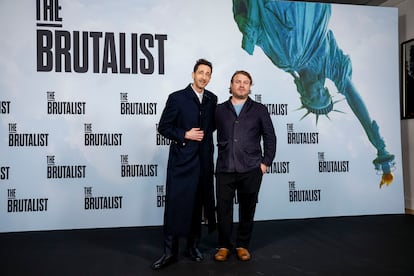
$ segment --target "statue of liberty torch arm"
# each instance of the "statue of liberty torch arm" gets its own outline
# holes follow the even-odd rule
[[[385,143],[383,139],[380,135],[378,125],[375,120],[371,120],[367,109],[359,94],[356,89],[351,80],[348,79],[344,88],[346,93],[342,93],[345,97],[350,107],[360,122],[364,129],[367,135],[369,140],[373,146],[377,149],[377,158],[373,160],[373,164],[377,170],[382,170],[383,173],[381,182],[380,187],[384,184],[389,185],[393,180],[393,176],[391,172],[391,168],[394,164],[394,160],[395,156],[387,151]]]

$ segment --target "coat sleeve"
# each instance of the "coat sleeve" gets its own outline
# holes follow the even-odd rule
[[[271,165],[276,154],[276,147],[277,139],[275,133],[274,127],[270,116],[265,107],[264,109],[264,113],[262,110],[261,114],[262,128],[263,134],[262,132],[264,153],[262,161],[266,166],[270,166]]]
[[[158,126],[158,132],[165,137],[173,141],[181,143],[185,143],[185,132],[187,131],[181,128],[177,127],[177,123],[179,112],[178,104],[175,99],[171,94],[167,100],[166,105],[162,113]]]

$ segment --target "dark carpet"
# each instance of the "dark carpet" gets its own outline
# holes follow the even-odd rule
[[[152,271],[150,265],[162,254],[162,227],[140,227],[74,230],[4,233],[0,234],[0,258],[1,262],[0,275],[145,275],[230,275],[391,275],[414,275],[414,215],[373,215],[366,216],[321,218],[265,221],[256,222],[251,246],[252,260],[245,262],[238,261],[233,253],[227,262],[219,263],[212,260],[215,250],[217,234],[204,235],[200,249],[204,252],[205,260],[200,263],[193,262],[182,254],[185,243],[181,242],[179,261],[160,271]]]

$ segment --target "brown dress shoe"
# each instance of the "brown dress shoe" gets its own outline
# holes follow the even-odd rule
[[[251,258],[251,256],[248,250],[244,248],[240,247],[238,247],[237,249],[236,247],[237,256],[239,260],[244,261],[249,261]]]
[[[230,253],[230,250],[226,248],[220,248],[215,255],[214,258],[215,261],[226,261]]]

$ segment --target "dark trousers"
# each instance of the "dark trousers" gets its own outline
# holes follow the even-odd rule
[[[235,193],[237,190],[237,194],[239,209],[239,221],[236,239],[236,247],[241,247],[248,248],[250,242],[253,229],[254,217],[258,195],[263,175],[261,170],[258,168],[250,172],[244,173],[216,173],[216,187],[217,209],[218,231],[218,239],[219,247],[229,248],[229,249],[233,247],[231,240],[233,227],[233,223],[234,201]]]
[[[202,189],[199,187],[196,193],[191,224],[191,228],[189,234],[184,238],[187,238],[187,248],[198,247],[199,242],[201,237],[202,228],[201,224],[202,216]],[[169,255],[178,255],[179,245],[179,237],[177,236],[166,233],[164,233],[164,254]]]

